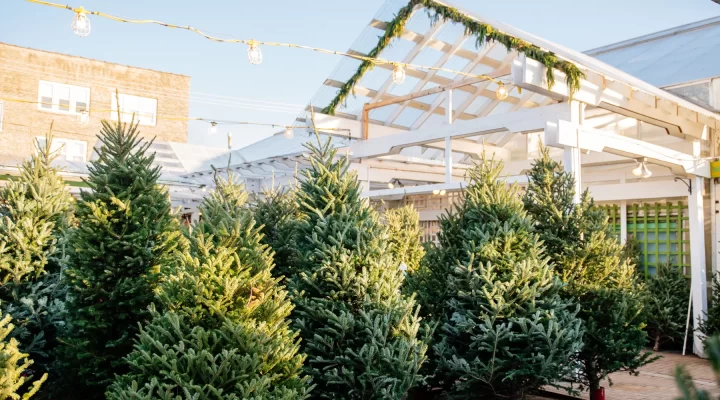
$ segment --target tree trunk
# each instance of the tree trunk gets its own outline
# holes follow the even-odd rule
[[[653,351],[659,351],[660,345],[660,341],[661,337],[658,333],[655,337],[655,341],[653,349]]]

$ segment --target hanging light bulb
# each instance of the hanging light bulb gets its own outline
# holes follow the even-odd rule
[[[87,16],[87,11],[82,7],[75,10],[75,14],[72,20],[72,30],[77,36],[84,37],[88,36],[91,30],[91,26],[89,18]]]
[[[248,42],[249,47],[247,51],[249,62],[256,65],[262,63],[262,54],[257,42],[253,41]]]
[[[648,178],[652,176],[652,173],[647,166],[648,165],[644,162],[640,165],[642,165],[642,169],[641,178]]]
[[[441,190],[436,189],[432,191],[432,194],[435,195],[439,195],[440,191]]]
[[[89,112],[87,111],[82,111],[77,117],[77,122],[81,125],[88,125],[89,123]]]
[[[285,131],[284,133],[284,137],[288,139],[292,139],[294,136],[294,131],[292,127],[291,126],[287,126]]]
[[[639,177],[641,176],[643,172],[643,168],[644,162],[639,162],[636,167],[632,169],[632,172],[634,176],[638,176]]]
[[[205,185],[202,185],[201,188],[202,191],[205,192],[207,191],[205,190],[207,190]]]
[[[210,135],[214,135],[217,134],[217,123],[215,122],[211,122],[210,125],[209,129],[209,133]]]
[[[500,82],[497,89],[496,90],[496,96],[498,100],[503,100],[507,98],[509,94],[509,91],[505,85],[501,82]]]
[[[446,192],[447,191],[443,189],[442,190],[441,189],[439,193],[440,195],[441,196],[445,196]]]
[[[406,77],[406,73],[401,65],[396,65],[392,73],[392,78],[394,83],[399,85],[404,83]]]
[[[394,186],[393,182],[388,182],[387,186],[389,189],[393,189],[394,187]]]

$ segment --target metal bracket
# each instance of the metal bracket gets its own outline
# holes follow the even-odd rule
[[[674,180],[675,182],[680,181],[686,185],[688,189],[689,194],[692,194],[692,180],[679,177],[675,177]]]

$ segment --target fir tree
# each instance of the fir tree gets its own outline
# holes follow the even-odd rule
[[[647,278],[646,285],[645,314],[647,318],[647,330],[653,343],[653,351],[659,351],[662,344],[668,341],[673,342],[677,341],[682,342],[684,337],[688,308],[689,295],[690,291],[689,281],[683,274],[680,268],[666,264],[662,264],[658,267],[655,275]]]
[[[262,242],[270,247],[275,253],[275,268],[273,268],[273,275],[279,277],[286,277],[290,275],[292,266],[296,264],[297,260],[295,229],[295,223],[299,217],[294,191],[277,188],[271,188],[263,192],[263,196],[257,200],[253,207],[254,217],[258,224],[262,226],[261,231],[263,235]]]
[[[58,320],[62,306],[63,290],[58,283],[60,272],[58,259],[62,257],[63,237],[72,217],[73,200],[57,170],[51,165],[57,154],[52,151],[52,125],[42,146],[36,141],[36,153],[21,165],[18,178],[10,181],[0,192],[0,291],[0,299],[4,312],[11,315],[16,325],[10,336],[18,340],[21,351],[29,354],[34,361],[33,367],[28,371],[47,372],[52,358],[51,354],[55,346],[55,325],[62,322]]]
[[[284,399],[291,400],[307,398],[310,387],[308,379],[301,376],[304,355],[298,354],[299,345],[296,333],[290,330],[288,316],[293,309],[285,291],[272,276],[272,253],[261,242],[262,235],[250,212],[243,207],[247,196],[241,187],[230,182],[218,182],[217,191],[206,198],[200,208],[204,218],[194,225],[190,239],[190,252],[179,258],[178,266],[160,287],[159,299],[166,313],[153,312],[153,321],[141,331],[135,349],[127,358],[131,371],[115,381],[108,393],[108,399],[139,399],[174,398],[175,394],[183,393],[183,398],[203,399]]]
[[[14,327],[11,322],[12,318],[7,314],[0,321],[0,400],[30,399],[38,390],[48,376],[45,374],[39,379],[31,383],[27,380],[26,371],[34,362],[28,359],[28,355],[21,352],[18,348],[18,342],[13,338],[7,338]]]
[[[675,377],[677,386],[681,393],[681,397],[676,400],[705,400],[718,399],[706,390],[697,388],[692,376],[687,371],[684,366],[678,365],[676,369]],[[716,386],[720,385],[720,336],[715,336],[707,339],[705,343],[706,349],[710,363],[716,379]],[[718,392],[717,389],[713,392]]]
[[[420,323],[414,301],[401,295],[403,276],[387,248],[387,234],[380,222],[378,214],[360,197],[361,189],[355,174],[349,171],[349,158],[336,156],[336,151],[329,140],[322,145],[318,135],[318,145],[308,144],[311,166],[305,173],[297,197],[302,218],[298,223],[298,249],[300,257],[297,270],[290,282],[296,307],[294,322],[300,332],[304,352],[308,354],[306,370],[317,386],[313,392],[313,398],[336,399],[401,399],[420,378],[418,371],[425,357],[426,345],[417,338]]]
[[[425,252],[420,240],[421,234],[421,230],[419,224],[419,215],[412,205],[387,210],[384,215],[383,221],[387,228],[389,237],[389,250],[395,259],[396,264],[400,265],[403,263],[407,266],[407,271],[412,272],[418,268]]]
[[[714,276],[712,287],[712,295],[709,303],[709,307],[706,315],[706,319],[700,323],[698,330],[706,337],[705,340],[710,337],[720,335],[720,279],[717,274]],[[690,294],[686,294],[686,301]],[[684,312],[687,312],[686,308]]]
[[[582,195],[579,204],[574,203],[574,178],[557,162],[551,159],[547,148],[543,148],[541,158],[535,161],[529,175],[530,180],[524,199],[525,208],[535,220],[539,239],[543,241],[559,275],[566,285],[563,289],[563,297],[577,302],[581,308],[579,317],[583,319],[587,331],[582,349],[575,357],[581,369],[575,377],[581,388],[588,388],[593,393],[608,374],[618,371],[637,372],[637,368],[652,361],[651,356],[643,351],[647,338],[643,330],[645,326],[642,310],[643,301],[640,288],[636,285],[634,267],[625,256],[623,248],[612,234],[604,211],[595,205],[586,190]]]
[[[89,176],[86,181],[90,190],[81,192],[82,201],[77,204],[78,227],[71,230],[67,250],[67,268],[65,274],[68,291],[66,319],[67,327],[59,340],[57,371],[61,371],[70,391],[81,391],[86,399],[102,398],[105,390],[116,374],[126,373],[128,369],[122,358],[132,350],[133,340],[138,331],[138,324],[147,321],[150,317],[148,306],[153,301],[161,267],[167,264],[178,245],[183,243],[178,221],[172,214],[167,190],[159,186],[160,167],[153,166],[154,155],[145,154],[151,143],[141,141],[137,124],[111,123],[103,121],[98,159],[89,165]]]
[[[448,294],[441,342],[434,346],[441,367],[439,373],[450,387],[451,396],[463,398],[496,397],[523,398],[528,391],[547,385],[553,385],[571,371],[573,366],[566,361],[581,348],[582,322],[576,318],[577,307],[558,295],[562,285],[545,257],[538,237],[533,231],[532,221],[525,212],[516,187],[499,180],[503,164],[484,160],[469,171],[470,179],[463,202],[443,218],[440,241],[448,263],[453,267],[448,280]]]

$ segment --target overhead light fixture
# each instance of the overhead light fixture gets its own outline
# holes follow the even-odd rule
[[[509,91],[507,87],[501,82],[500,82],[497,89],[496,90],[496,96],[498,100],[503,100],[507,98],[509,94]]]
[[[207,190],[206,185],[201,185],[201,189],[203,192],[207,192],[205,191]]]
[[[439,195],[440,191],[441,190],[436,189],[432,191],[432,194],[435,195]]]
[[[211,122],[210,125],[209,129],[209,133],[210,135],[214,135],[217,134],[217,123],[215,122]]]
[[[294,132],[292,127],[291,126],[287,126],[285,131],[284,133],[284,137],[288,139],[292,139],[294,136]]]
[[[72,29],[75,34],[80,37],[84,37],[88,36],[91,30],[91,26],[89,18],[87,16],[87,11],[82,7],[75,10],[75,14],[72,20]]]
[[[443,189],[441,190],[440,190],[439,194],[441,195],[439,196],[444,196],[446,195],[446,191],[447,190]]]
[[[391,182],[388,182],[387,186],[389,189],[393,189],[394,188],[394,184],[391,180]]]
[[[249,46],[247,51],[249,62],[252,64],[257,65],[262,63],[262,54],[257,42],[251,40],[248,44]]]
[[[392,78],[394,83],[399,85],[404,83],[406,76],[405,70],[404,70],[402,66],[398,65],[396,65],[392,73]]]
[[[632,171],[633,175],[642,178],[648,178],[652,176],[652,173],[647,166],[646,160],[644,157],[643,159],[637,160],[638,164]]]

